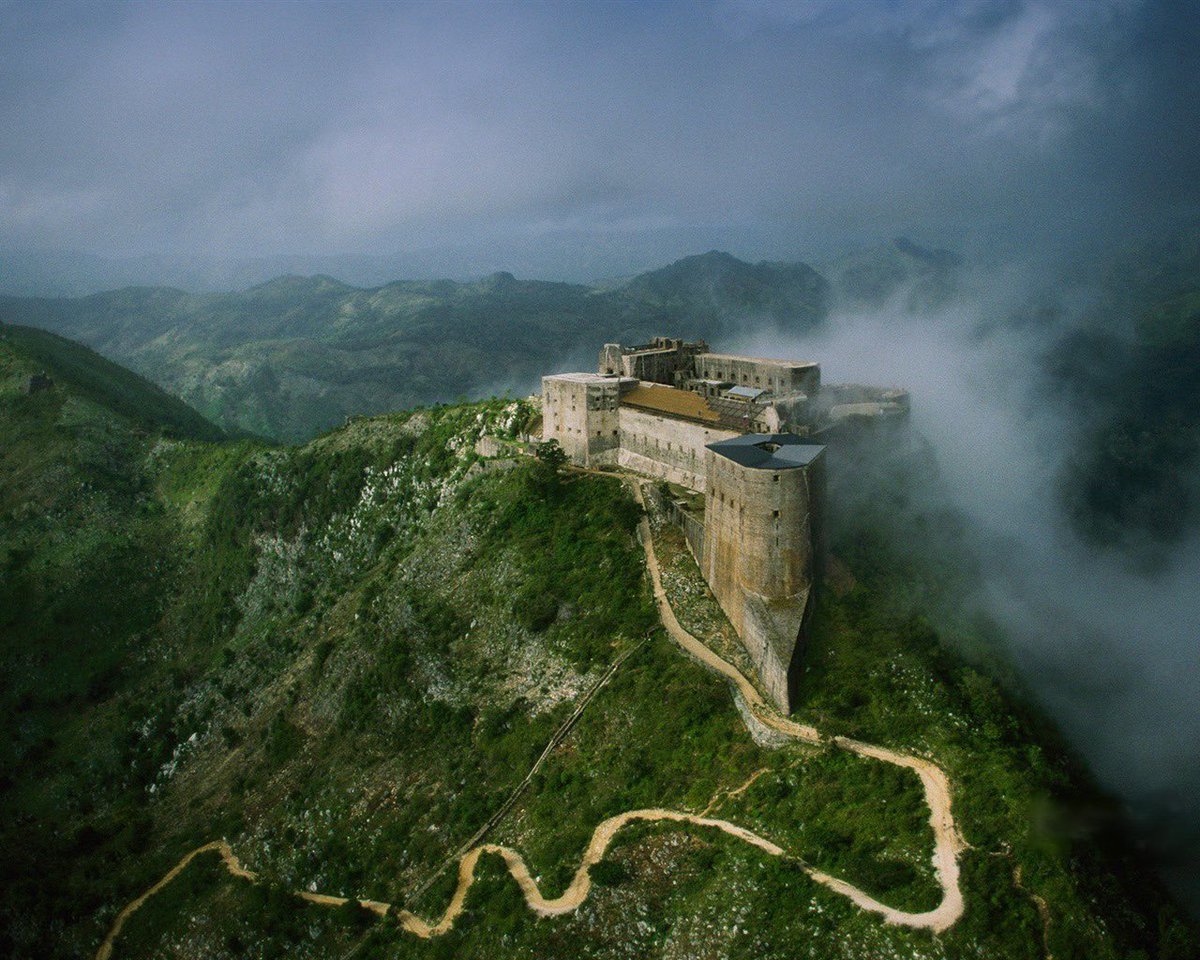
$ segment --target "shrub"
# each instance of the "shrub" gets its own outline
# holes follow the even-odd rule
[[[513,613],[518,622],[527,629],[536,632],[541,632],[548,628],[556,619],[559,607],[558,601],[550,593],[532,586],[527,586],[518,593],[513,602]]]
[[[630,878],[629,872],[623,864],[610,860],[605,860],[592,865],[589,871],[590,878],[596,885],[604,887],[614,887],[624,882]]]
[[[349,899],[346,903],[336,909],[336,919],[341,925],[352,930],[363,931],[375,922],[378,916],[356,899]]]

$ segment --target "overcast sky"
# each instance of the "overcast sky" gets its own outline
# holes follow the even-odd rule
[[[648,237],[730,246],[746,256],[907,234],[953,246],[1031,238],[1058,242],[1197,209],[1200,145],[1196,5],[1137,2],[767,2],[554,4],[54,3],[0,0],[0,249],[63,248],[107,254],[367,253],[466,243],[545,242],[580,235],[636,244]]]

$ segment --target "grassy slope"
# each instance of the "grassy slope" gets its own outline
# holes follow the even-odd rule
[[[530,467],[469,478],[471,439],[481,426],[507,418],[499,402],[359,421],[300,448],[160,439],[65,389],[26,398],[18,389],[32,362],[0,343],[0,430],[23,439],[1,458],[3,585],[5,784],[0,842],[12,884],[2,907],[7,954],[42,957],[88,955],[117,910],[193,846],[223,834],[268,882],[262,889],[231,881],[204,861],[130,921],[116,955],[336,957],[357,944],[360,956],[998,956],[1039,957],[1037,912],[1012,885],[1009,860],[989,854],[1009,842],[1029,881],[1053,903],[1055,956],[1119,957],[1158,940],[1157,921],[1118,887],[1090,841],[1038,836],[1029,814],[1049,791],[1072,796],[1070,769],[1038,746],[993,684],[946,653],[896,596],[922,584],[922,570],[901,566],[862,529],[840,525],[836,547],[858,584],[831,598],[803,712],[828,727],[934,753],[963,786],[958,808],[974,850],[967,859],[968,918],[943,938],[883,926],[796,871],[724,838],[657,826],[623,834],[596,894],[573,917],[536,921],[494,861],[451,936],[425,945],[355,912],[303,907],[283,892],[294,887],[400,901],[504,799],[581,692],[622,649],[651,636],[598,698],[496,836],[522,848],[547,889],[564,884],[597,821],[629,806],[665,805],[694,810],[766,767],[752,788],[718,810],[895,903],[932,906],[927,831],[915,783],[890,769],[838,754],[764,750],[750,742],[723,685],[681,656],[657,629],[632,531],[637,512],[619,483],[585,476],[557,483]],[[415,905],[430,915],[444,907],[447,879]],[[676,548],[672,583],[697,577]]]

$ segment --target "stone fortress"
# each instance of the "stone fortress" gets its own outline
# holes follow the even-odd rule
[[[765,690],[785,714],[792,711],[802,670],[802,658],[812,614],[821,554],[820,524],[825,442],[840,426],[907,416],[910,400],[904,390],[822,385],[818,363],[715,354],[706,343],[660,337],[635,348],[608,343],[600,353],[598,371],[549,375],[542,379],[543,441],[556,440],[573,464],[584,467],[617,466],[704,494],[703,515],[679,505],[675,513],[701,570],[755,665]]]

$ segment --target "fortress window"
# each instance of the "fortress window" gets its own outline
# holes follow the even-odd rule
[[[778,519],[780,514],[780,510],[775,510],[772,514],[773,518]]]
[[[773,481],[778,483],[780,478],[778,474],[774,475],[773,476]]]
[[[615,429],[613,431],[612,429],[612,434],[615,438],[618,434],[618,431]]]

